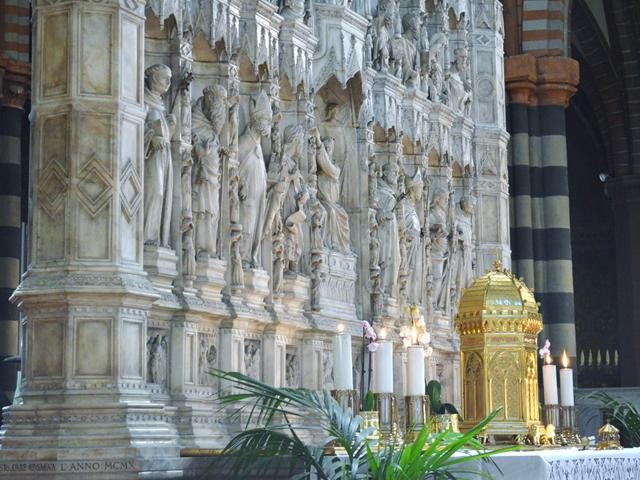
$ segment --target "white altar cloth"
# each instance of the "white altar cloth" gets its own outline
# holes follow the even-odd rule
[[[491,457],[502,473],[489,462],[483,462],[482,469],[496,480],[504,479],[527,480],[640,480],[640,448],[631,448],[619,450],[608,450],[602,451],[590,450],[582,451],[577,448],[511,452]]]

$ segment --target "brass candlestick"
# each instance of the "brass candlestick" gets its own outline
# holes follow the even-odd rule
[[[374,393],[376,408],[379,414],[379,419],[380,441],[383,446],[400,442],[400,435],[398,427],[398,416],[396,399],[393,393]]]
[[[559,434],[561,443],[564,445],[576,445],[581,443],[576,417],[575,406],[560,406],[560,430]]]
[[[416,396],[405,396],[405,439],[409,441],[414,441],[426,423],[428,417],[427,412],[429,409],[429,398],[425,395],[418,395]]]
[[[358,414],[360,410],[358,390],[352,389],[348,390],[331,390],[331,396],[342,408],[346,410],[350,410],[354,415]]]

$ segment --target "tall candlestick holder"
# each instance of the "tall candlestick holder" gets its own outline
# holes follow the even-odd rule
[[[379,420],[380,442],[382,446],[391,445],[400,442],[400,435],[398,427],[398,415],[396,399],[393,393],[378,393],[374,395],[375,399],[376,409],[379,414]]]
[[[415,440],[427,422],[429,407],[429,397],[424,395],[416,395],[414,396],[405,396],[405,439],[410,442]]]
[[[350,410],[354,416],[358,414],[360,410],[359,399],[359,394],[358,390],[352,389],[346,389],[344,390],[331,390],[331,396],[342,408],[346,410]]]
[[[581,443],[577,421],[575,407],[573,406],[559,406],[560,414],[560,429],[559,434],[560,440],[563,445],[576,445]]]
[[[557,428],[561,427],[560,426],[560,406],[556,404],[550,404],[552,405],[544,404],[544,416],[545,426],[550,424]]]

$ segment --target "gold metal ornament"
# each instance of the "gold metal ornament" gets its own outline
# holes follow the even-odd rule
[[[487,426],[487,434],[500,441],[529,434],[531,426],[540,424],[538,393],[537,336],[542,329],[542,317],[532,291],[510,271],[503,269],[500,261],[496,260],[491,271],[473,281],[471,286],[463,292],[455,320],[455,327],[460,336],[461,347],[462,414],[463,420],[461,430],[466,431],[496,409],[502,407],[496,418]]]
[[[597,450],[619,449],[621,448],[620,441],[620,434],[618,429],[609,423],[608,419],[607,422],[598,430],[597,439]]]

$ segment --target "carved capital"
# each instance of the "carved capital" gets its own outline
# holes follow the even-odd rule
[[[505,58],[505,80],[511,103],[516,104],[525,104],[529,106],[544,105],[554,105],[567,107],[571,97],[576,91],[579,80],[579,65],[577,61],[570,58],[557,56],[547,57],[536,57],[530,54],[521,54]]]
[[[535,105],[536,73],[536,64],[535,57],[529,54],[510,56],[505,58],[505,82],[511,103],[518,104]]]
[[[579,64],[575,59],[564,57],[539,57],[536,59],[537,67],[537,94],[539,105],[553,105],[567,107],[570,99],[576,91],[579,80]]]
[[[4,107],[23,109],[30,92],[30,64],[22,62],[8,61],[3,62],[0,59],[0,105]]]

